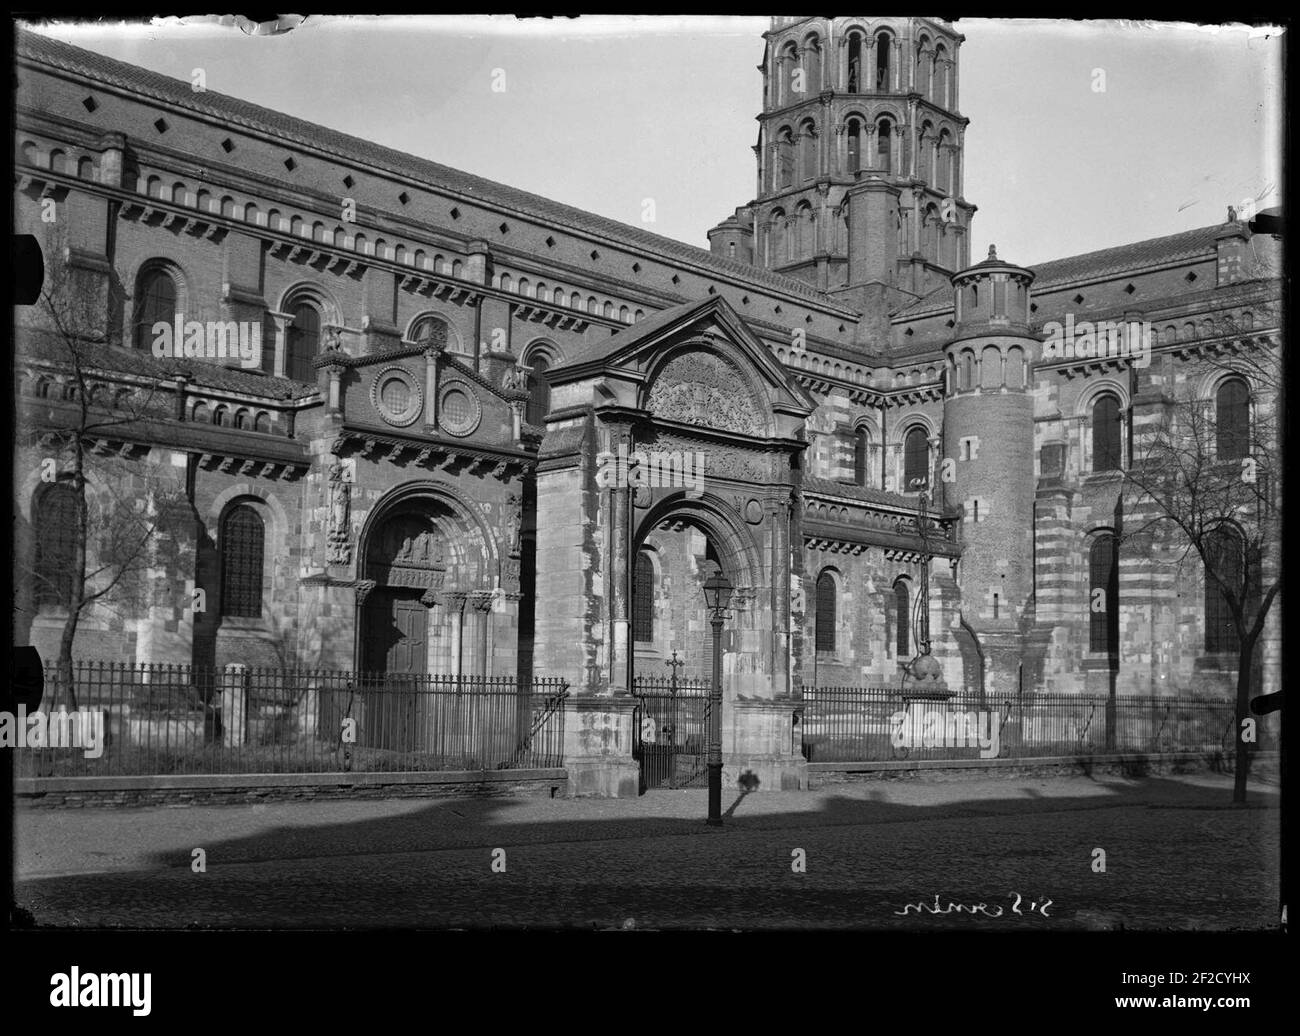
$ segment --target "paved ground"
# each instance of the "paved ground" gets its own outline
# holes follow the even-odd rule
[[[252,806],[21,811],[18,820],[19,901],[42,925],[160,927],[458,927],[817,928],[1216,929],[1273,927],[1277,919],[1279,830],[1277,789],[1255,785],[1247,809],[1230,807],[1230,777],[1199,775],[1129,781],[1118,778],[996,778],[956,781],[879,781],[831,786],[813,793],[765,792],[737,799],[723,829],[706,828],[704,791],[654,792],[635,800],[502,799],[287,803]],[[191,869],[196,847],[206,852],[206,873]],[[494,849],[504,849],[505,873],[492,871]],[[806,873],[792,871],[795,849],[804,850]],[[1105,873],[1092,870],[1096,849],[1105,850]]]

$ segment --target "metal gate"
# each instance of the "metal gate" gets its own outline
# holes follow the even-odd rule
[[[707,783],[707,742],[711,705],[707,681],[648,679],[637,677],[632,693],[637,700],[633,728],[633,755],[639,764],[642,790],[705,787]]]

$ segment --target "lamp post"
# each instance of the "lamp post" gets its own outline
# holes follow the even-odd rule
[[[733,588],[731,583],[720,572],[716,572],[704,582],[703,590],[711,621],[713,636],[713,658],[707,755],[708,783],[708,825],[718,826],[722,824],[721,807],[722,763],[721,740],[721,673],[721,638],[722,626]]]

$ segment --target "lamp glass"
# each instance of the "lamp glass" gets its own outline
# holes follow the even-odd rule
[[[733,588],[731,583],[720,572],[716,572],[705,581],[703,588],[707,608],[713,613],[727,608]]]

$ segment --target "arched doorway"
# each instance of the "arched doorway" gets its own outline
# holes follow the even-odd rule
[[[634,537],[631,573],[632,618],[629,686],[637,702],[633,720],[634,756],[640,768],[642,789],[703,787],[707,778],[707,744],[712,705],[710,699],[713,664],[712,627],[703,594],[704,581],[717,571],[725,575],[737,590],[722,634],[724,711],[737,692],[737,683],[762,679],[762,660],[742,632],[753,624],[752,606],[759,565],[754,543],[725,505],[691,502],[680,498],[666,500],[648,510]]]
[[[362,530],[358,577],[370,587],[364,595],[358,627],[357,663],[360,670],[385,675],[482,675],[487,669],[488,610],[480,607],[490,597],[494,559],[490,541],[466,507],[437,488],[417,486],[403,488],[377,507]]]
[[[356,653],[361,699],[358,744],[383,751],[432,754],[443,760],[458,758],[478,763],[489,753],[496,757],[510,745],[515,724],[513,702],[498,701],[481,686],[488,671],[492,596],[486,573],[494,570],[490,542],[467,507],[439,487],[416,484],[397,491],[377,506],[361,532],[358,574],[365,592],[359,595]],[[465,690],[477,690],[470,698],[462,697]]]

